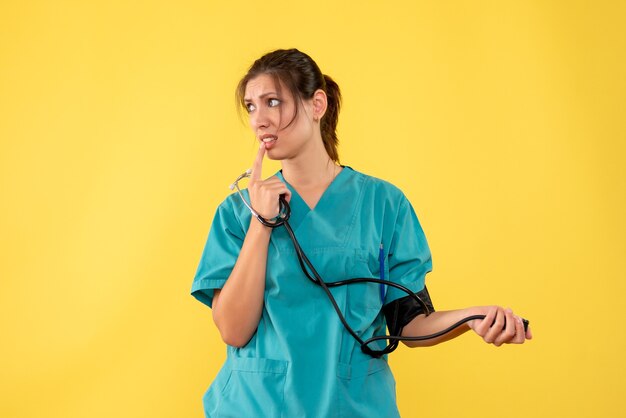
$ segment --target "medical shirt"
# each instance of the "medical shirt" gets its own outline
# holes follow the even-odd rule
[[[256,331],[249,342],[241,348],[227,346],[227,360],[204,396],[203,401],[206,417],[399,417],[396,403],[395,382],[385,357],[373,358],[363,353],[357,341],[345,330],[323,290],[304,276],[286,229],[279,227],[272,231],[268,251],[263,311]],[[380,278],[382,273],[386,279],[399,283],[417,292],[423,289],[425,276],[432,268],[430,252],[422,229],[411,205],[402,192],[388,182],[360,173],[346,166],[327,188],[314,209],[310,209],[294,188],[287,184],[292,193],[290,223],[300,244],[322,278],[327,282],[361,277]],[[221,289],[232,271],[243,243],[252,216],[237,194],[231,194],[218,208],[192,286],[192,295],[210,307],[215,289]],[[381,306],[407,294],[389,286],[382,301],[380,285],[375,283],[360,283],[330,288],[349,325],[364,339],[385,334],[386,325]],[[370,344],[372,349],[383,349],[385,340]],[[380,245],[383,249],[384,271],[380,271]],[[277,176],[286,183],[278,171]]]

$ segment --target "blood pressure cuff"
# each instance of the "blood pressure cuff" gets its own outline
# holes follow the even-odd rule
[[[382,307],[385,315],[387,323],[387,327],[390,335],[395,336],[401,335],[402,329],[417,316],[421,314],[426,314],[424,309],[415,299],[410,296],[406,296],[395,300]],[[425,286],[421,291],[417,292],[417,296],[421,299],[428,308],[431,313],[435,311],[427,289]]]

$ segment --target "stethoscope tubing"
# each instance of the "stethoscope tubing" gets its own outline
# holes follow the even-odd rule
[[[253,216],[266,227],[275,228],[284,226],[289,235],[297,255],[301,269],[308,279],[322,288],[332,305],[340,321],[344,327],[360,345],[363,352],[373,357],[378,358],[395,350],[400,341],[423,341],[438,338],[454,330],[463,324],[472,320],[483,320],[487,315],[473,315],[462,319],[443,330],[429,335],[415,336],[384,335],[372,337],[364,341],[349,325],[330,290],[330,287],[334,287],[357,283],[369,282],[382,284],[396,288],[406,293],[416,301],[424,310],[426,316],[430,316],[431,311],[418,295],[406,287],[392,281],[374,278],[355,278],[326,283],[321,277],[302,249],[288,221],[291,214],[291,209],[283,194],[279,199],[279,215],[270,222],[255,211],[246,201],[236,183],[242,178],[250,175],[247,171],[231,185],[231,189],[235,188]],[[387,339],[389,343],[383,350],[372,350],[368,345],[373,342]],[[523,319],[525,332],[530,322]]]
[[[477,315],[465,319],[440,332],[431,335],[410,337],[389,335],[373,337],[364,341],[347,322],[329,287],[336,287],[350,284],[367,282],[383,284],[396,288],[406,293],[416,301],[425,311],[426,316],[430,315],[430,310],[417,294],[406,287],[392,281],[374,278],[355,278],[331,282],[324,281],[302,249],[288,221],[291,212],[290,207],[283,196],[280,196],[280,212],[284,215],[275,222],[270,222],[260,216],[256,217],[261,223],[272,228],[284,226],[289,235],[297,255],[300,267],[309,280],[321,287],[326,294],[344,327],[360,345],[363,352],[377,358],[391,352],[397,347],[399,341],[421,341],[436,338],[449,332],[466,322],[475,319],[483,319],[485,315]],[[388,340],[391,342],[382,350],[373,350],[367,345],[378,340]]]

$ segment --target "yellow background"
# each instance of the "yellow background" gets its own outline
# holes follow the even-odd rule
[[[0,6],[0,417],[202,417],[201,397],[226,356],[208,310],[188,294],[216,206],[229,192],[227,185],[251,163],[257,147],[245,124],[238,119],[233,96],[234,86],[254,59],[275,47],[296,47],[310,54],[341,86],[345,100],[340,122],[341,163],[388,180],[404,189],[417,211],[433,251],[435,269],[427,279],[438,310],[488,303],[509,306],[531,320],[536,339],[525,345],[494,348],[470,333],[433,349],[399,349],[390,359],[396,375],[399,407],[404,417],[614,417],[626,415],[623,307],[625,290],[626,138],[626,8],[622,1],[448,1],[360,2],[60,1],[3,1]],[[266,163],[264,173],[271,175],[279,166]]]

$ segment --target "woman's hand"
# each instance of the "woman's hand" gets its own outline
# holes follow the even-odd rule
[[[532,339],[532,333],[529,326],[527,331],[524,330],[524,326],[521,318],[513,313],[511,309],[505,309],[499,306],[487,306],[485,307],[477,307],[472,309],[473,314],[485,315],[485,318],[481,320],[477,319],[468,322],[469,327],[476,333],[483,338],[485,342],[492,344],[498,347],[504,344],[522,344],[528,339]]]
[[[289,202],[292,194],[285,184],[278,177],[273,176],[265,180],[261,179],[263,157],[265,153],[265,143],[261,142],[258,153],[253,164],[252,170],[248,187],[250,198],[250,203],[252,207],[258,214],[267,219],[271,219],[277,216],[279,212],[279,199],[280,195],[285,195],[285,199]]]

